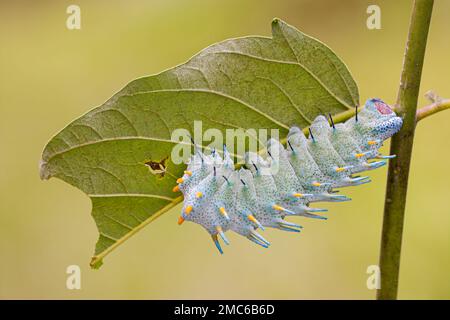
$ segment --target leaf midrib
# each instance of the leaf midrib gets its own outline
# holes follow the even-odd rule
[[[141,223],[135,227],[129,232],[119,239],[115,240],[114,244],[110,246],[99,254],[92,257],[90,265],[93,267],[94,266],[103,259],[103,258],[128,239],[146,226],[164,213],[172,208],[178,204],[183,200],[183,196],[179,196],[170,203],[156,212]]]

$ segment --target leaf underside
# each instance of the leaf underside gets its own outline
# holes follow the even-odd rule
[[[228,128],[280,129],[280,137],[284,137],[291,125],[307,127],[318,114],[338,114],[349,110],[359,103],[358,89],[346,66],[327,46],[276,18],[272,23],[272,38],[255,36],[226,40],[206,48],[185,63],[156,75],[140,78],[131,82],[102,105],[75,120],[53,137],[44,149],[40,167],[41,178],[57,177],[85,192],[92,199],[92,213],[100,234],[91,263],[94,268],[99,267],[106,255],[146,225],[181,201],[182,197],[172,192],[176,177],[180,176],[185,166],[174,164],[170,159],[171,151],[176,142],[171,141],[171,134],[174,129],[185,128],[192,133],[194,120],[201,120],[203,129],[214,128],[224,131]],[[155,174],[158,164],[164,164],[166,174]]]

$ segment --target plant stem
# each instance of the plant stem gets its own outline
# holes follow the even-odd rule
[[[398,158],[392,159],[389,165],[381,244],[380,260],[381,280],[381,287],[377,292],[377,299],[397,299],[399,271],[404,216],[410,164],[416,120],[417,103],[427,38],[434,0],[415,0],[411,17],[400,85],[397,100],[396,112],[403,118],[403,128],[391,139],[391,154],[396,154]]]
[[[437,101],[427,106],[421,108],[417,110],[417,114],[416,119],[417,122],[431,115],[444,110],[450,108],[450,99],[444,99],[446,100]]]

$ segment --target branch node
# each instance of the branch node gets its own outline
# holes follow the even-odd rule
[[[429,90],[423,95],[432,103],[438,103],[442,102],[443,99],[433,90]]]

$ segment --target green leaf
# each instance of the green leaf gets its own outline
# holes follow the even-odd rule
[[[272,38],[255,36],[227,40],[208,47],[185,63],[162,73],[134,80],[103,104],[72,122],[54,137],[44,149],[41,162],[41,178],[57,177],[85,192],[92,199],[92,213],[100,233],[91,266],[99,267],[104,257],[119,245],[159,216],[182,201],[182,197],[173,193],[172,189],[184,169],[184,165],[175,165],[170,159],[171,150],[176,143],[170,140],[173,129],[184,128],[192,132],[193,120],[202,120],[203,129],[216,128],[223,131],[228,128],[275,128],[280,130],[280,137],[284,137],[291,125],[307,127],[317,115],[327,113],[350,113],[359,100],[357,87],[344,63],[324,44],[304,34],[276,18],[272,25]],[[164,163],[166,173],[158,175],[150,167],[158,168],[159,163]]]

